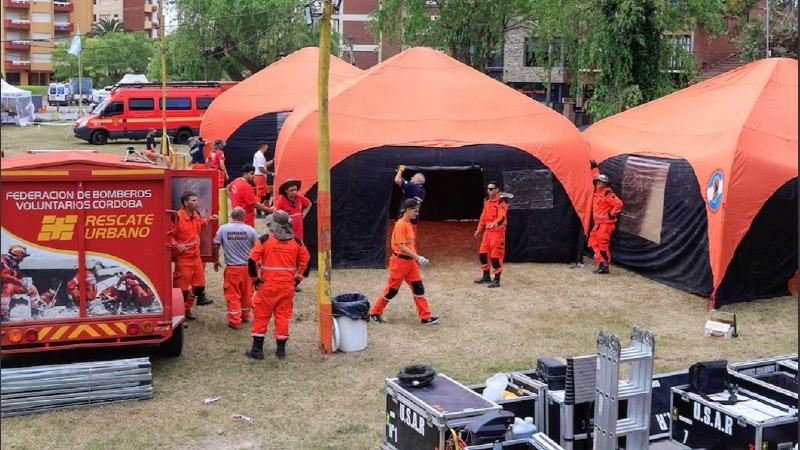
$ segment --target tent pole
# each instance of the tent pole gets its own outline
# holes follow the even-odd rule
[[[330,190],[330,147],[328,113],[328,90],[330,57],[332,0],[323,0],[323,14],[320,21],[319,62],[318,79],[319,123],[318,158],[318,190],[317,209],[318,231],[318,272],[317,295],[319,334],[320,346],[323,354],[332,354],[332,327],[333,323],[331,299],[331,213]]]

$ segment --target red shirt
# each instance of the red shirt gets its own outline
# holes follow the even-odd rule
[[[294,235],[304,241],[303,228],[303,217],[302,212],[303,208],[311,205],[311,202],[305,197],[299,194],[297,194],[293,203],[284,195],[279,195],[273,205],[275,210],[282,210],[287,212],[292,220],[292,224]]]
[[[247,224],[254,227],[255,221],[255,208],[254,204],[259,202],[255,195],[255,188],[241,176],[230,183],[227,188],[228,191],[232,209],[238,206],[242,207],[246,213],[244,221]]]
[[[224,162],[225,158],[224,151],[215,149],[210,152],[206,162],[209,168],[216,170],[221,170],[220,162]]]

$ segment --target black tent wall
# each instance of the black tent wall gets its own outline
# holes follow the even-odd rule
[[[253,118],[245,122],[234,131],[226,141],[225,154],[225,163],[230,177],[226,185],[241,175],[241,169],[244,164],[252,164],[254,155],[258,148],[258,142],[263,140],[268,142],[269,148],[265,156],[268,161],[274,158],[275,143],[278,137],[280,121],[279,116],[287,113],[277,113],[271,112]],[[218,136],[203,136],[211,145]],[[272,185],[272,178],[268,177],[268,182]],[[274,172],[273,166],[269,171]]]
[[[687,292],[707,296],[712,293],[713,281],[708,250],[707,219],[704,200],[698,188],[698,183],[691,165],[685,160],[635,156],[669,164],[664,195],[664,206],[660,244],[617,229],[612,236],[610,249],[613,264],[622,266],[646,277]],[[608,159],[600,164],[601,172],[608,175],[613,183],[612,188],[624,203],[623,188],[618,184],[623,177],[626,162],[631,155],[624,154]],[[624,207],[622,214],[627,213]]]
[[[398,165],[429,167],[480,168],[483,172],[482,196],[486,182],[493,180],[504,181],[504,171],[547,171],[547,166],[527,152],[506,146],[485,144],[455,148],[380,147],[357,152],[334,166],[331,171],[332,263],[337,268],[380,268],[385,266],[386,229],[393,189],[397,189],[393,181]],[[506,248],[506,261],[569,262],[574,261],[581,224],[575,209],[560,182],[553,176],[546,191],[552,193],[552,207],[532,209],[510,209]],[[312,263],[316,266],[317,231],[316,202],[304,222],[305,242],[312,255]],[[444,200],[428,197],[423,205],[423,211],[437,210],[436,201],[446,201],[469,209],[476,199],[456,194]],[[313,185],[307,196],[312,200],[317,198],[317,186]],[[518,195],[512,202],[525,201],[524,196]],[[464,238],[474,239],[472,235]]]
[[[715,297],[717,307],[735,302],[789,295],[788,282],[798,269],[798,179],[794,178],[777,190],[764,204],[754,219],[748,231],[737,248],[719,287]]]

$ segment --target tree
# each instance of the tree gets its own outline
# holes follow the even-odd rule
[[[596,118],[602,118],[665,95],[687,81],[694,72],[694,60],[677,38],[684,32],[693,30],[702,23],[712,36],[723,29],[724,0],[597,0],[590,2],[582,0],[532,0],[535,23],[531,34],[549,37],[563,37],[568,69],[574,76],[584,71],[597,73],[593,85],[594,95],[583,107]],[[670,73],[684,74],[682,78],[671,77]],[[576,92],[578,86],[573,81],[572,92]]]
[[[173,79],[188,79],[217,78],[217,74],[225,73],[230,79],[239,81],[262,69],[282,56],[309,45],[316,45],[313,30],[306,25],[303,16],[304,0],[258,0],[240,1],[218,0],[175,0],[174,5],[178,19],[178,27],[171,35],[168,44],[168,78]]]
[[[440,49],[454,58],[479,70],[485,70],[486,63],[494,52],[502,51],[505,33],[513,29],[523,26],[528,13],[531,2],[526,0],[382,0],[378,9],[372,13],[370,25],[374,35],[382,34],[388,42],[408,46],[426,46]]]
[[[770,5],[770,43],[771,57],[789,57],[797,59],[798,39],[798,26],[797,7],[794,0],[771,0]],[[740,34],[734,39],[742,61],[752,61],[766,57],[766,24],[763,16],[751,16],[750,11],[732,10],[740,20]]]
[[[148,63],[153,54],[154,43],[143,30],[138,32],[111,32],[101,36],[84,38],[82,42],[82,51],[83,77],[93,79],[97,86],[112,85],[119,81],[125,73],[144,73]],[[78,62],[76,57],[66,52],[70,42],[58,43],[53,53],[54,78],[59,79],[66,79],[78,76]]]
[[[109,33],[116,32],[122,32],[127,31],[122,21],[116,19],[102,18],[95,22],[92,26],[91,30],[86,36],[91,37],[103,36]]]

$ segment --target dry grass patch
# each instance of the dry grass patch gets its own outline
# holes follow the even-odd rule
[[[686,294],[615,267],[611,276],[595,276],[590,268],[570,269],[564,264],[507,263],[501,289],[491,289],[471,283],[480,274],[477,258],[478,240],[473,237],[474,223],[422,223],[420,251],[433,262],[423,273],[432,311],[443,318],[439,326],[420,326],[409,290],[405,285],[386,311],[387,325],[369,324],[369,347],[362,352],[322,356],[318,348],[314,271],[296,299],[287,359],[280,361],[273,356],[274,342],[266,341],[267,360],[250,361],[241,354],[250,342],[248,330],[231,331],[226,325],[220,274],[208,268],[208,291],[215,304],[194,309],[200,319],[190,323],[184,354],[176,359],[153,358],[154,396],[152,400],[5,419],[0,420],[2,449],[64,448],[75,449],[138,449],[142,448],[207,449],[372,449],[382,442],[385,423],[384,379],[395,375],[403,365],[426,363],[464,384],[478,384],[494,373],[533,368],[538,356],[594,354],[596,334],[602,329],[621,336],[625,345],[632,326],[639,325],[656,334],[656,372],[682,369],[699,360],[722,358],[738,361],[797,352],[797,297],[787,297],[732,305],[724,309],[739,313],[740,337],[729,341],[703,339],[706,299]],[[363,293],[373,302],[383,289],[388,271],[380,270],[334,270],[333,293]],[[99,351],[12,357],[3,361],[4,367],[85,359],[129,357],[138,353],[127,348]],[[256,424],[231,421],[231,413],[254,417]],[[4,148],[24,148],[26,144],[8,143],[6,126],[2,127]],[[56,148],[56,141],[39,140],[38,148]],[[220,394],[222,400],[204,406],[203,398]],[[21,137],[45,131],[14,129]],[[256,222],[261,232],[265,231],[263,221]]]

